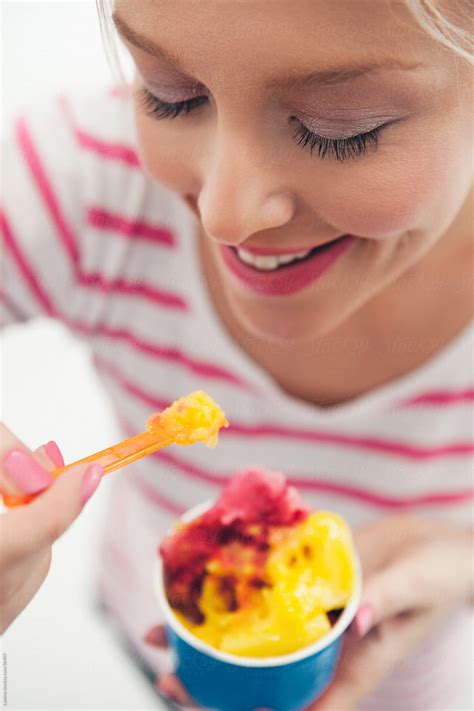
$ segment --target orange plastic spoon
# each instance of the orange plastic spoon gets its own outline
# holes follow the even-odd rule
[[[81,463],[98,462],[104,467],[104,474],[118,469],[171,444],[188,445],[200,441],[211,447],[216,447],[219,429],[229,425],[224,413],[214,401],[204,391],[196,391],[176,401],[161,413],[154,413],[147,420],[147,431],[134,436],[108,448],[52,471],[53,478],[60,475]],[[37,494],[20,496],[3,494],[3,504],[10,508],[28,503],[35,498]]]

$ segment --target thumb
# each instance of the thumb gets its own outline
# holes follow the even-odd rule
[[[79,465],[58,476],[46,490],[29,504],[12,512],[18,515],[18,524],[23,530],[23,545],[30,543],[33,550],[43,546],[50,545],[63,534],[79,514],[87,501],[98,487],[103,474],[103,467],[97,463],[89,465]]]
[[[472,533],[470,529],[460,528],[448,529],[429,539],[418,543],[401,558],[392,562],[369,579],[363,588],[362,603],[355,618],[355,628],[358,629],[361,616],[366,618],[365,631],[387,618],[403,613],[431,607],[439,607],[468,600],[472,584],[470,576],[466,577],[465,572],[472,567]],[[371,616],[372,624],[366,624]],[[363,636],[359,628],[359,636]]]
[[[366,583],[363,589],[361,603],[354,621],[354,626],[359,636],[363,636],[372,628],[388,618],[426,606],[427,602],[427,582],[424,578],[424,571],[412,558],[408,557],[394,562],[372,576]]]

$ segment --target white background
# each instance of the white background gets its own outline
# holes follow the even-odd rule
[[[3,650],[7,655],[8,705],[9,709],[164,709],[151,687],[123,650],[111,626],[99,616],[93,605],[95,548],[103,521],[110,479],[106,477],[78,520],[53,548],[53,564],[47,579],[35,598],[4,635]],[[3,335],[1,354],[1,418],[28,445],[35,447],[51,439],[58,441],[67,461],[72,461],[116,441],[117,435],[111,411],[90,364],[87,349],[76,342],[58,325],[46,320],[10,329]],[[102,45],[94,0],[2,0],[2,118],[6,122],[19,111],[35,104],[35,111],[55,90],[86,90],[112,81]]]

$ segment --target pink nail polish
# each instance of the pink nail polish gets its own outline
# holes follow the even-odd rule
[[[49,441],[45,446],[45,450],[49,457],[56,467],[63,467],[65,464],[63,457],[59,448],[57,444],[53,441]]]
[[[12,449],[6,456],[3,461],[3,468],[8,478],[24,493],[29,494],[38,492],[48,487],[52,480],[51,474],[45,469],[27,452],[17,449]]]
[[[157,690],[164,696],[170,700],[176,703],[180,703],[181,699],[179,694],[176,690],[172,679],[166,676],[161,679],[157,679],[156,686]]]
[[[374,613],[372,605],[368,603],[364,603],[359,609],[356,614],[354,622],[356,631],[359,637],[364,637],[368,633],[371,628],[373,624],[374,617]]]
[[[143,636],[143,642],[152,646],[158,646],[162,647],[167,646],[167,641],[166,632],[164,628],[160,627],[153,627]]]
[[[82,507],[92,495],[98,486],[103,474],[103,468],[99,463],[94,463],[87,469],[83,477],[80,493],[80,499]]]

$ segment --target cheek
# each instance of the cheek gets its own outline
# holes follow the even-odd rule
[[[370,160],[364,161],[365,165],[348,167],[344,175],[338,181],[337,191],[327,191],[324,204],[320,211],[327,223],[336,226],[339,231],[373,239],[388,237],[412,230],[433,230],[438,233],[449,225],[463,201],[472,178],[472,169],[466,157],[466,146],[455,139],[447,144],[426,147],[416,153],[405,153],[403,157],[389,159],[381,154]]]
[[[141,162],[146,172],[151,178],[178,194],[192,193],[195,183],[189,155],[172,128],[149,117],[136,110],[135,114],[138,145]]]

